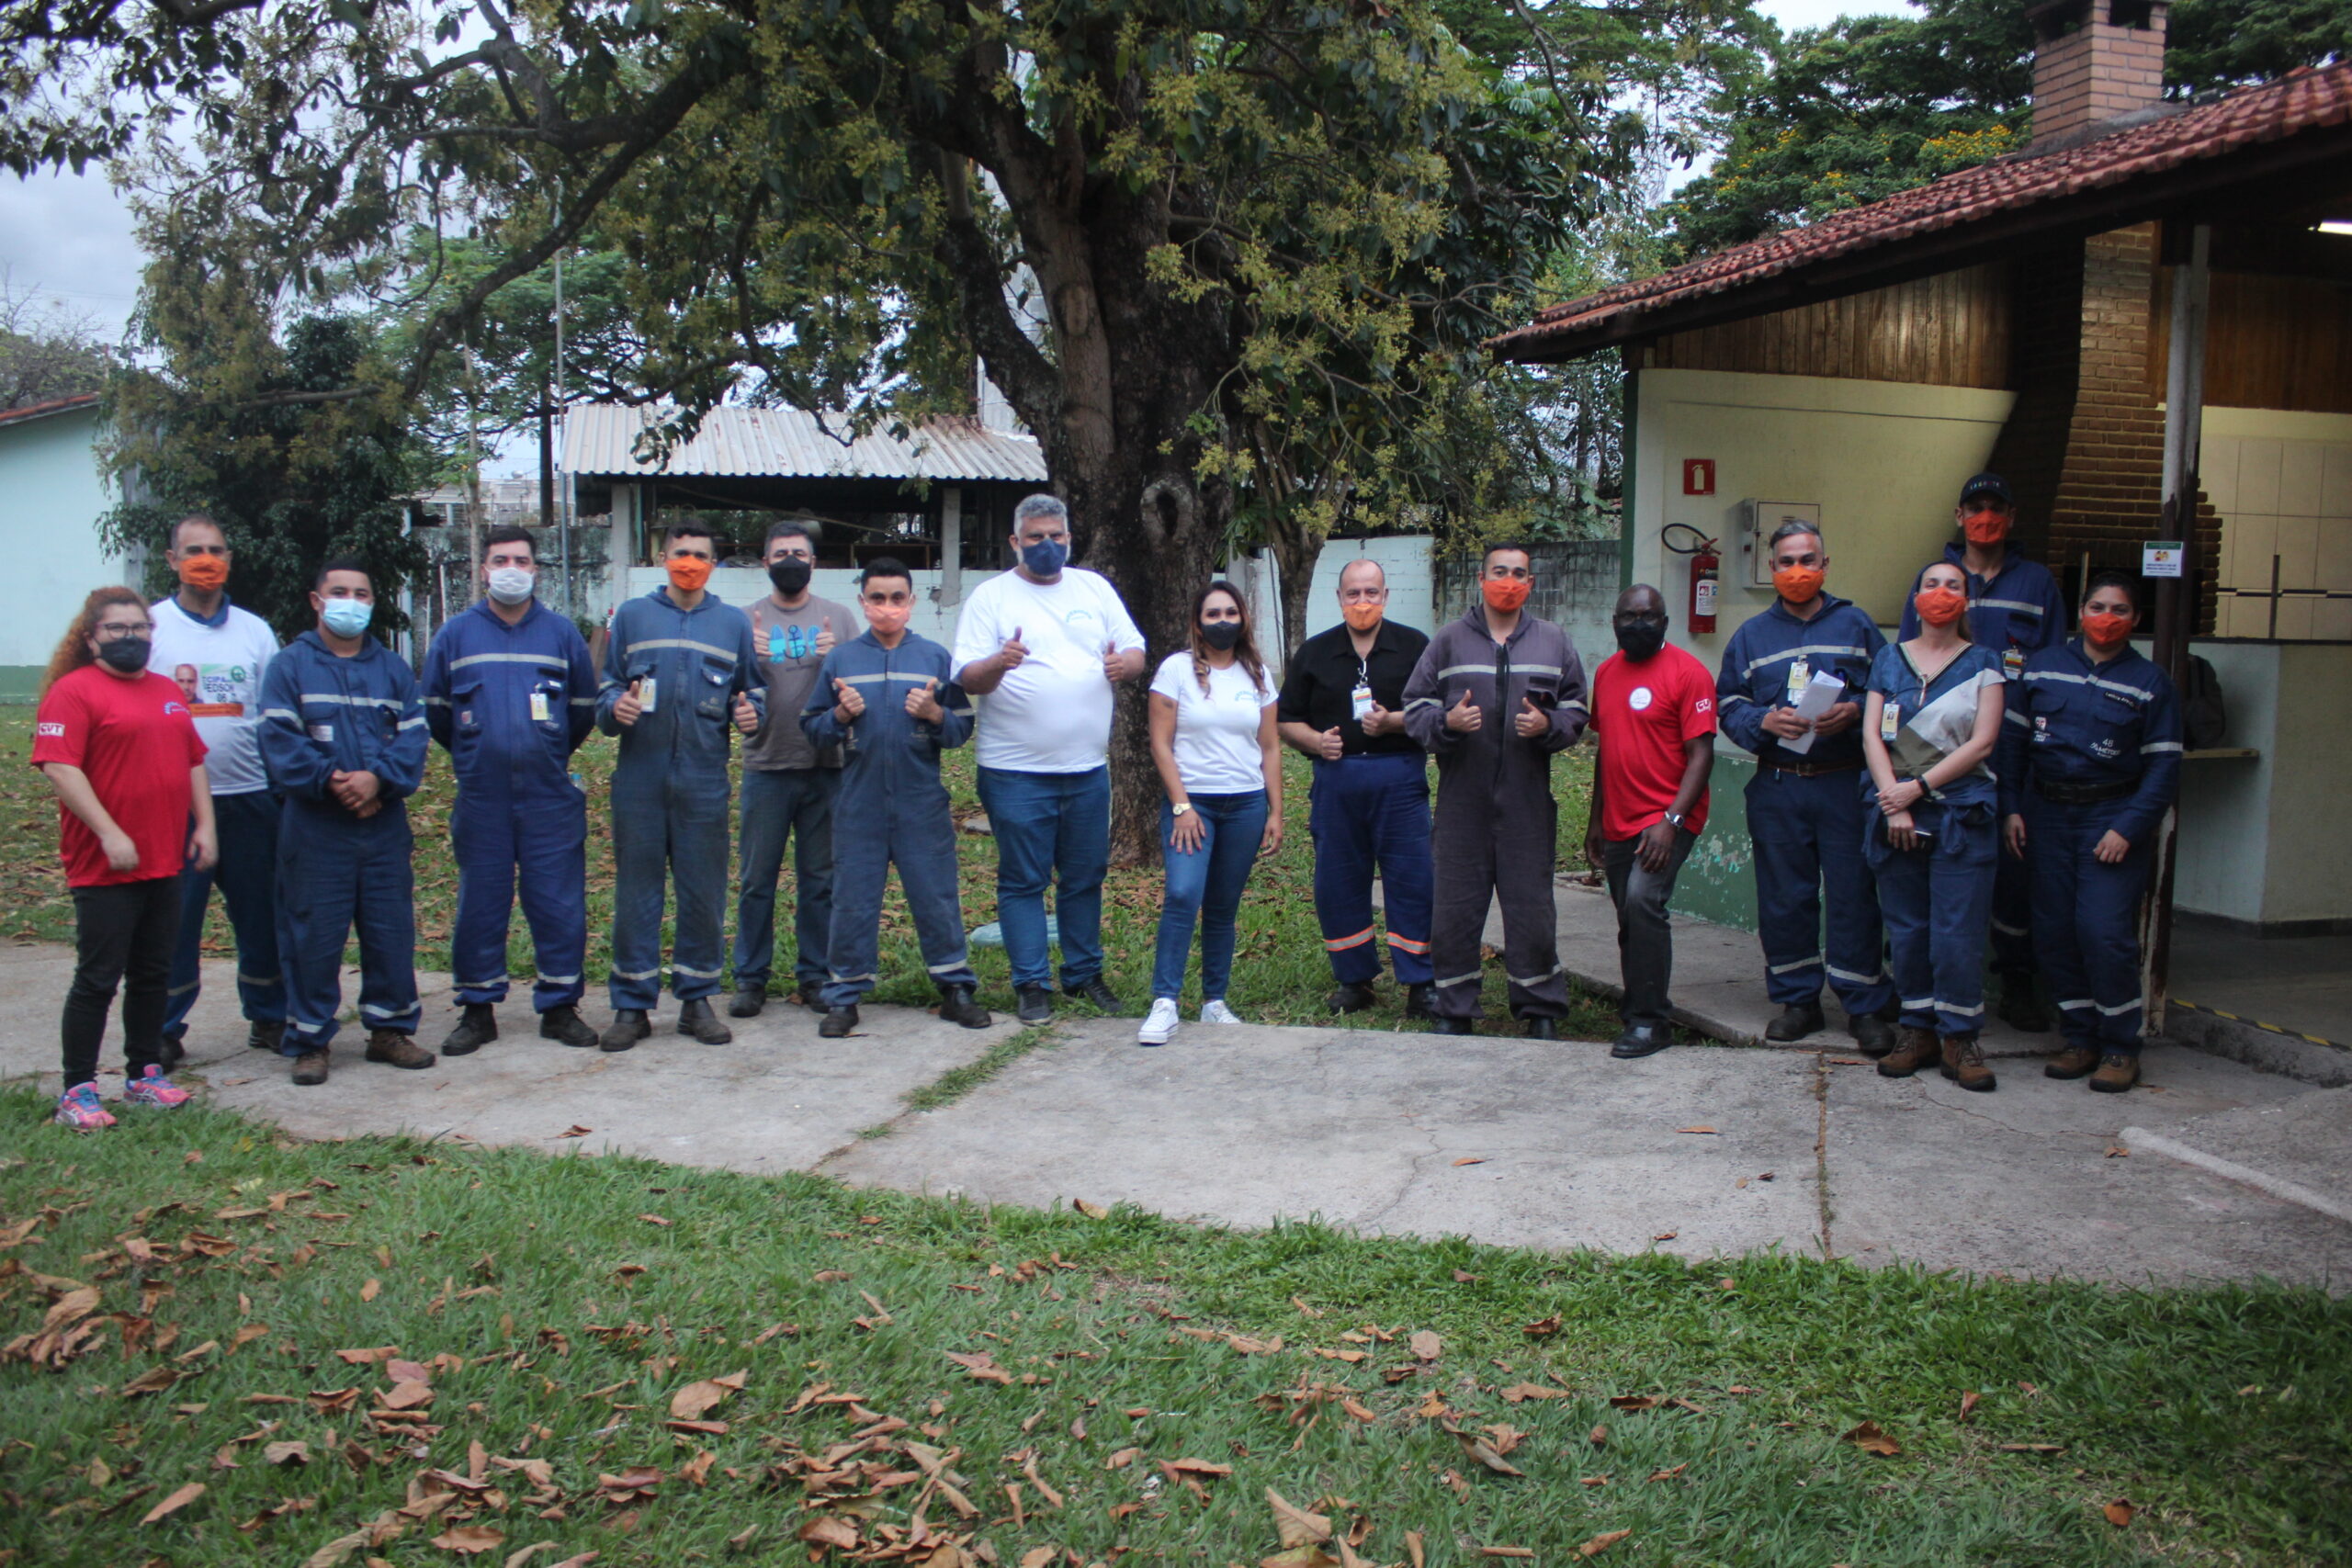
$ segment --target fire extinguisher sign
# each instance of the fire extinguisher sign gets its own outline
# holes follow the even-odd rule
[[[1682,493],[1687,496],[1711,496],[1715,493],[1716,464],[1714,459],[1700,457],[1684,458],[1682,465]]]

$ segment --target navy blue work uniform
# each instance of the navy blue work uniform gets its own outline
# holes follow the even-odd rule
[[[648,1011],[660,1000],[664,881],[674,882],[675,909],[671,988],[681,1002],[708,998],[718,989],[726,954],[722,935],[729,856],[728,772],[734,697],[745,694],[763,714],[765,690],[757,672],[749,618],[707,592],[691,610],[679,608],[666,585],[616,606],[610,629],[596,713],[598,728],[621,739],[611,790],[616,882],[608,990],[613,1009]],[[632,726],[621,726],[613,711],[634,682],[652,699]]]
[[[829,653],[799,721],[816,748],[842,747],[842,776],[833,818],[833,907],[827,948],[828,979],[821,997],[830,1011],[850,1008],[875,987],[878,974],[881,906],[889,866],[896,863],[928,973],[940,988],[978,986],[968,961],[959,892],[956,833],[948,793],[940,777],[940,752],[964,745],[974,729],[974,705],[954,681],[952,656],[944,646],[909,631],[895,649],[885,648],[870,629]],[[906,698],[932,680],[943,716],[937,724],[917,720],[905,712]],[[843,727],[834,714],[837,679],[855,688],[866,705],[852,724]]]
[[[1862,787],[1869,811],[1862,842],[1877,885],[1902,1025],[1951,1038],[1973,1039],[1982,1027],[1984,950],[1996,852],[1998,791],[1989,765],[1984,761],[1920,799],[1909,813],[1923,841],[1907,852],[1893,845],[1872,782],[1865,775]],[[1971,739],[1983,688],[2002,683],[1998,659],[1987,649],[1967,645],[1931,679],[1923,676],[1901,646],[1889,646],[1875,657],[1867,688],[1883,699],[1880,733],[1898,780],[1918,778]]]
[[[2061,642],[2068,623],[2067,609],[2052,574],[2043,566],[2007,549],[2000,570],[1988,579],[1966,570],[1964,546],[1956,543],[1947,546],[1945,560],[1962,569],[1965,578],[1970,637],[1975,646],[1995,655],[2013,693],[2029,658]],[[2005,977],[2030,976],[2037,969],[2031,930],[2031,841],[2024,861],[2002,849],[1997,855],[1991,919],[1993,967]],[[1898,638],[1907,642],[1918,634],[1920,624],[1912,599],[1919,586],[1916,579],[1910,595],[1906,595]]]
[[[413,840],[404,802],[421,784],[429,742],[417,685],[405,661],[368,637],[351,658],[338,656],[314,630],[301,634],[269,663],[263,687],[260,745],[272,784],[285,798],[277,841],[278,942],[289,1011],[281,1051],[290,1057],[324,1048],[337,1032],[344,951],[355,929],[361,952],[360,1021],[368,1030],[413,1035],[421,1020],[414,968]],[[364,819],[345,808],[330,792],[331,774],[365,771],[379,777],[380,810]]]
[[[1761,727],[1770,711],[1793,705],[1815,675],[1835,674],[1846,683],[1840,701],[1863,702],[1871,664],[1886,644],[1873,621],[1850,602],[1823,592],[1812,617],[1800,619],[1780,597],[1733,633],[1716,683],[1718,724],[1723,734],[1757,756],[1758,772],[1745,792],[1756,872],[1759,931],[1770,999],[1781,1006],[1817,1006],[1825,977],[1851,1019],[1883,1012],[1894,994],[1883,962],[1883,931],[1873,878],[1863,856],[1861,833],[1871,810],[1856,790],[1863,762],[1860,724],[1814,741],[1800,754]],[[1822,894],[1827,904],[1826,958],[1822,939]]]
[[[1998,768],[2003,815],[2023,815],[2033,880],[2033,931],[2068,1045],[2135,1055],[2140,1050],[2143,1019],[2138,920],[2159,825],[2177,796],[2184,722],[2174,684],[2162,668],[2129,647],[2104,664],[2092,660],[2079,637],[2030,658],[2006,713]],[[2101,864],[2093,851],[2109,830],[2129,841],[2120,863]]]
[[[519,620],[510,626],[486,600],[445,625],[428,650],[423,681],[424,711],[431,734],[450,754],[458,787],[449,831],[458,867],[460,886],[450,956],[456,999],[462,1005],[498,1004],[508,995],[507,937],[519,872],[520,899],[533,936],[537,974],[533,1002],[537,1012],[577,1004],[582,996],[585,947],[585,794],[569,772],[571,753],[594,728],[599,681],[584,640],[571,622],[532,599]]]
[[[1309,827],[1315,848],[1314,896],[1317,914],[1335,979],[1341,985],[1370,985],[1382,967],[1374,938],[1373,883],[1376,873],[1384,886],[1389,946],[1397,984],[1426,987],[1433,978],[1430,942],[1433,882],[1430,809],[1425,753],[1408,732],[1366,735],[1357,714],[1357,695],[1401,716],[1404,689],[1430,639],[1426,634],[1384,617],[1374,627],[1369,656],[1357,655],[1351,630],[1343,623],[1306,639],[1289,660],[1276,706],[1278,721],[1304,723],[1317,732],[1340,731],[1341,757],[1313,761]]]

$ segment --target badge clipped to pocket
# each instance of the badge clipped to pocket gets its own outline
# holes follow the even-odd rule
[[[657,710],[657,678],[650,673],[640,678],[639,693],[641,712],[650,714]]]
[[[1802,657],[1792,661],[1788,672],[1785,694],[1788,704],[1793,706],[1800,702],[1809,685],[1811,675],[1808,661]]]
[[[542,723],[549,722],[550,716],[548,695],[544,690],[534,690],[529,694],[529,715],[532,722]]]
[[[1360,724],[1369,717],[1375,704],[1372,690],[1368,684],[1359,684],[1351,690],[1351,707],[1353,718]]]
[[[2015,681],[2020,678],[2026,660],[2025,651],[2013,643],[2003,651],[2002,660],[2005,680]]]
[[[1899,705],[1892,702],[1883,704],[1880,726],[1882,741],[1893,743],[1899,735],[1901,709]]]

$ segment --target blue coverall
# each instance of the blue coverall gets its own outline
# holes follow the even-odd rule
[[[1964,546],[1957,543],[1947,546],[1946,560],[1962,569],[1965,577],[1971,641],[1998,658],[2013,693],[2028,658],[2060,642],[2068,625],[2067,609],[2053,575],[2040,563],[2006,550],[2001,570],[1989,579],[1966,571]],[[2001,847],[1996,853],[1991,919],[1993,968],[2008,979],[2031,976],[2037,967],[2031,928],[2030,841],[2023,861]],[[1905,642],[1917,636],[1921,625],[1913,600],[1918,586],[1917,580],[1905,599],[1898,635]]]
[[[833,819],[834,874],[832,919],[827,951],[829,975],[822,997],[829,1010],[848,1009],[875,987],[878,973],[879,920],[888,867],[896,863],[929,974],[939,987],[978,986],[968,960],[960,901],[956,835],[947,790],[939,777],[940,752],[967,743],[974,724],[972,701],[954,683],[952,657],[945,648],[910,631],[895,649],[886,649],[870,629],[830,652],[799,722],[813,745],[843,748],[842,777]],[[937,725],[917,720],[905,712],[906,698],[930,680],[943,716]],[[848,682],[864,698],[865,710],[846,728],[834,716],[837,679]]]
[[[1874,879],[1862,852],[1862,832],[1871,812],[1856,790],[1862,763],[1860,722],[1834,736],[1815,737],[1808,752],[1792,753],[1761,726],[1770,710],[1791,706],[1814,674],[1836,674],[1845,682],[1844,700],[1862,704],[1871,664],[1885,641],[1868,615],[1848,601],[1824,592],[1811,619],[1800,619],[1779,599],[1737,627],[1727,646],[1715,688],[1721,732],[1758,757],[1758,773],[1746,789],[1747,817],[1755,855],[1759,929],[1770,999],[1784,1007],[1817,1005],[1825,976],[1851,1019],[1881,1014],[1894,998],[1883,961],[1883,932]],[[1825,966],[1821,895],[1826,888],[1827,908],[1826,962]]]
[[[650,1010],[660,998],[664,880],[673,880],[676,902],[671,988],[681,1002],[707,998],[718,991],[726,955],[722,934],[729,857],[728,768],[734,697],[744,694],[764,714],[764,685],[756,672],[751,623],[742,611],[707,592],[691,611],[678,608],[666,585],[616,607],[610,630],[596,714],[598,728],[622,739],[611,786],[616,885],[609,992],[614,1010]],[[633,682],[651,681],[654,704],[629,727],[619,725],[613,709]]]
[[[2143,1025],[2138,919],[2160,821],[2177,797],[2184,724],[2175,687],[2161,667],[2130,648],[2102,665],[2090,660],[2079,637],[2033,655],[2009,694],[1998,764],[2003,817],[2023,815],[2033,879],[2035,939],[2068,1045],[2137,1055]],[[2109,829],[2130,841],[2120,863],[2102,865],[2092,852]]]
[[[533,938],[537,976],[533,996],[536,1011],[576,1005],[582,996],[585,947],[585,793],[569,773],[570,757],[594,728],[599,681],[585,642],[572,623],[533,599],[520,620],[510,626],[486,600],[445,625],[428,650],[424,674],[424,702],[429,730],[450,754],[458,787],[449,832],[460,872],[451,956],[456,999],[462,1005],[496,1004],[507,997],[507,935],[517,887]]]
[[[361,950],[360,1021],[367,1029],[413,1035],[421,1020],[414,971],[415,933],[411,833],[404,802],[421,784],[429,741],[417,686],[406,662],[370,637],[351,658],[337,656],[313,629],[297,637],[269,663],[263,685],[260,747],[272,784],[286,797],[277,841],[278,940],[289,1013],[280,1051],[291,1057],[324,1047],[337,1032],[344,951],[355,927]],[[366,771],[379,777],[380,809],[364,819],[345,809],[329,791],[333,773]]]

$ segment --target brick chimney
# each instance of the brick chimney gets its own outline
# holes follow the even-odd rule
[[[2033,150],[2085,140],[2120,118],[2157,107],[2161,103],[2167,0],[2051,0],[2028,10],[2037,38],[2032,94]]]

